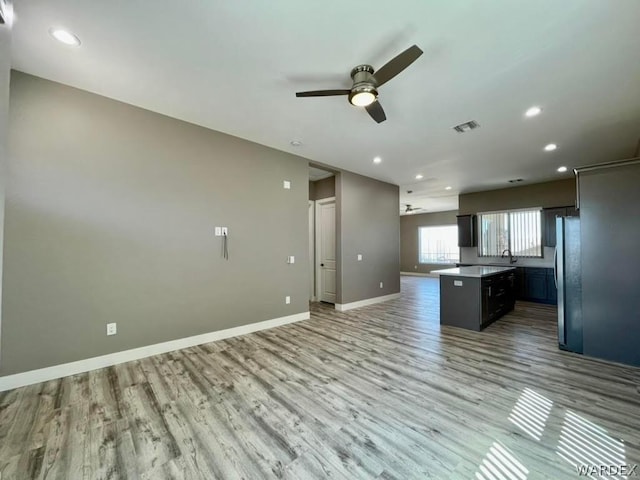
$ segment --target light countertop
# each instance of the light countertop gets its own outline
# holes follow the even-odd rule
[[[437,270],[430,271],[431,273],[441,275],[467,277],[473,277],[478,278],[485,277],[508,271],[515,270],[515,267],[480,266],[471,266],[467,267],[461,267]]]

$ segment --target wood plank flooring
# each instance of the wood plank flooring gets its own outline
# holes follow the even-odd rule
[[[0,394],[0,479],[10,479],[325,479],[493,479],[578,478],[574,464],[640,464],[640,369],[597,361],[557,350],[554,308],[518,302],[516,310],[480,333],[439,326],[437,279],[403,276],[401,299],[342,313],[320,304],[313,304],[311,320],[10,391]]]

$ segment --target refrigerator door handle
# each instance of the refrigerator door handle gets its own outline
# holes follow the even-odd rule
[[[558,249],[557,244],[554,251],[554,281],[556,289],[558,288],[558,277],[557,272],[558,274],[557,263],[558,253]]]
[[[560,346],[566,346],[565,304],[565,280],[564,276],[565,248],[565,218],[561,217],[556,217],[556,228],[557,238],[554,259],[555,278],[557,285],[558,326],[558,342]]]

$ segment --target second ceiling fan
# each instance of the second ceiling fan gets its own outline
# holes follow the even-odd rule
[[[349,102],[355,106],[364,107],[372,118],[379,124],[387,119],[385,113],[377,98],[378,94],[377,88],[383,85],[396,76],[413,63],[423,52],[419,47],[413,45],[392,59],[376,71],[371,65],[363,64],[353,68],[350,75],[353,81],[351,89],[322,90],[297,92],[295,97],[316,97],[348,95]]]

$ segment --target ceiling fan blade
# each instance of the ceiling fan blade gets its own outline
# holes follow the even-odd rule
[[[348,89],[343,89],[339,90],[321,90],[313,91],[297,92],[295,97],[318,97],[329,96],[348,95],[351,91]]]
[[[377,100],[365,107],[365,108],[371,117],[378,123],[380,123],[386,120],[386,115],[380,103]]]
[[[383,85],[396,76],[413,63],[418,58],[422,55],[423,51],[416,45],[414,45],[398,55],[388,62],[374,73],[375,78],[378,86]]]

